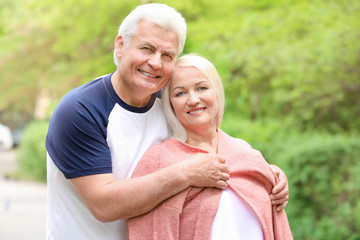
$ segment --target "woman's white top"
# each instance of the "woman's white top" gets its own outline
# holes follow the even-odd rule
[[[234,240],[238,239],[251,240],[263,240],[263,233],[261,225],[259,220],[255,213],[247,203],[243,199],[238,196],[232,191],[230,189],[222,190],[222,194],[217,213],[213,223],[210,240]]]

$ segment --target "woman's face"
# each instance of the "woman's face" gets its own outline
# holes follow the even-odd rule
[[[186,130],[194,130],[198,131],[204,129],[208,129],[211,127],[217,127],[218,113],[218,103],[215,90],[210,82],[205,75],[203,75],[196,67],[184,67],[176,66],[172,76],[169,88],[170,99],[175,115]]]

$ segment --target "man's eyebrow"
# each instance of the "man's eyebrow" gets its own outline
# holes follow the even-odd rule
[[[150,42],[143,42],[138,44],[140,45],[138,46],[147,46],[153,49],[157,49],[157,47],[153,44]],[[177,54],[176,51],[170,50],[166,50],[166,49],[161,52],[164,54],[168,54],[174,56],[178,55]]]
[[[172,50],[164,50],[163,54],[164,53],[172,56],[176,56],[176,52]]]
[[[137,44],[139,45],[137,46],[144,47],[142,46],[147,46],[154,49],[156,48],[155,45],[154,45],[150,42],[141,42]]]

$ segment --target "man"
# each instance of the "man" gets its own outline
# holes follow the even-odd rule
[[[47,239],[126,239],[126,225],[124,219],[142,214],[150,210],[164,200],[185,189],[190,186],[226,188],[229,168],[219,156],[207,154],[200,154],[151,174],[139,178],[129,179],[139,159],[150,146],[159,143],[169,137],[166,121],[161,108],[161,100],[156,98],[156,94],[169,80],[177,57],[183,50],[186,33],[186,23],[182,16],[175,10],[163,4],[145,4],[134,9],[123,21],[119,29],[119,33],[115,41],[114,57],[117,68],[115,72],[98,78],[69,92],[61,101],[52,116],[46,141],[47,152],[48,184]],[[287,197],[287,191],[285,187],[285,201]]]

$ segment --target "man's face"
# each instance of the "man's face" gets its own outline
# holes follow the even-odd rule
[[[124,46],[121,36],[116,39],[116,54],[119,59],[118,70],[120,78],[119,81],[122,95],[131,100],[134,100],[132,96],[137,96],[137,98],[148,98],[152,93],[156,92],[166,85],[172,73],[177,55],[178,43],[178,37],[175,31],[164,29],[157,25],[156,25],[143,20],[139,22],[137,32],[132,38],[128,46]]]

